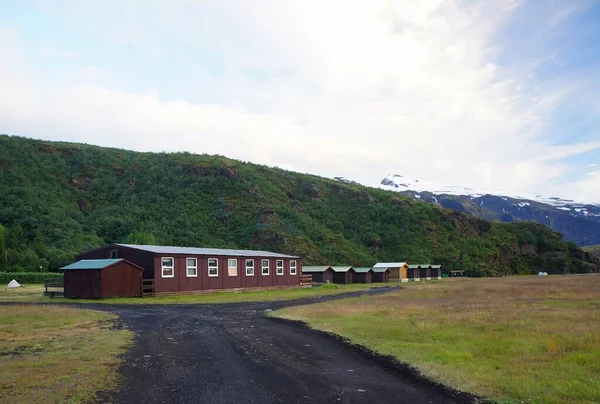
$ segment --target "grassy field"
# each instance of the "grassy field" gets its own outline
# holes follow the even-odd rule
[[[274,290],[233,292],[229,291],[197,295],[181,295],[158,297],[136,298],[114,298],[98,300],[86,300],[59,298],[52,298],[43,296],[43,285],[26,285],[22,288],[10,289],[0,288],[0,302],[14,302],[79,303],[141,304],[190,304],[194,303],[207,304],[264,301],[288,300],[333,295],[343,293],[364,290],[375,287],[391,286],[387,284],[361,284],[339,285],[330,284],[309,288],[283,289]]]
[[[1,305],[0,310],[0,403],[59,403],[70,402],[77,403],[90,401],[98,390],[114,387],[116,383],[116,369],[120,362],[117,356],[125,351],[132,338],[131,332],[111,329],[115,316],[95,311],[52,306]]]
[[[341,335],[381,353],[393,355],[401,361],[416,366],[423,374],[459,389],[489,397],[500,402],[571,403],[600,403],[600,276],[559,276],[525,277],[466,279],[447,279],[440,282],[423,284],[411,283],[406,289],[381,296],[364,297],[291,308],[272,313],[283,318],[305,321],[312,327]]]

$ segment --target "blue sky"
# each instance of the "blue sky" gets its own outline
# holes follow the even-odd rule
[[[600,143],[600,2],[593,0],[567,1],[551,0],[417,0],[300,2],[215,0],[42,1],[0,2],[0,89],[5,96],[0,101],[0,132],[54,140],[76,141],[140,150],[210,153],[327,176],[343,176],[373,186],[387,174],[395,173],[437,182],[518,193],[539,194],[600,202]]]

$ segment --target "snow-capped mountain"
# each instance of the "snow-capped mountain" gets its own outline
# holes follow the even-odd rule
[[[400,175],[387,175],[381,182],[382,188],[399,192],[406,191],[413,191],[420,192],[427,191],[435,194],[456,195],[462,195],[476,197],[487,195],[492,195],[508,197],[513,199],[538,202],[558,207],[571,206],[579,206],[583,207],[588,206],[595,206],[600,208],[600,204],[588,204],[578,203],[572,200],[565,199],[554,197],[545,197],[538,195],[514,194],[509,193],[499,190],[489,190],[475,189],[457,186],[447,185],[429,181],[424,181]]]
[[[446,185],[428,181],[422,181],[412,178],[399,175],[388,175],[381,181],[380,188],[391,190],[443,207],[461,211],[468,214],[485,219],[507,222],[526,220],[533,220],[548,226],[563,234],[565,238],[573,241],[580,245],[591,245],[600,244],[600,204],[587,204],[560,198],[550,198],[537,195],[517,195],[495,190],[484,190]]]

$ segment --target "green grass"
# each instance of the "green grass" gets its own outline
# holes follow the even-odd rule
[[[116,370],[121,361],[117,356],[125,351],[132,339],[131,331],[110,329],[116,316],[96,311],[53,306],[2,305],[0,311],[0,401],[4,403],[61,403],[68,402],[77,403],[91,401],[98,390],[110,389],[117,384]]]
[[[312,327],[341,335],[381,353],[393,355],[403,362],[416,366],[423,374],[459,389],[486,396],[503,403],[537,402],[600,403],[600,276],[550,276],[473,279],[452,279],[426,284],[411,284],[404,290],[384,295],[347,299],[332,304],[324,303],[285,309],[273,314],[284,318],[305,321]]]
[[[196,295],[179,295],[159,297],[135,298],[115,298],[96,300],[70,299],[64,298],[52,298],[43,296],[44,289],[42,285],[27,285],[22,288],[10,289],[0,288],[0,302],[28,302],[51,303],[95,303],[128,304],[209,304],[246,302],[290,300],[321,296],[325,296],[370,289],[370,288],[388,286],[393,284],[387,283],[385,284],[363,284],[335,285],[331,284],[308,288],[283,289],[256,291],[249,290],[237,292],[226,291]]]

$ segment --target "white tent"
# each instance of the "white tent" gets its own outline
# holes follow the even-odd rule
[[[22,286],[14,279],[8,283],[7,288],[17,288]]]

